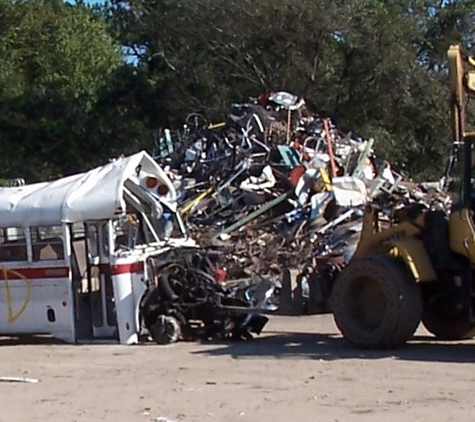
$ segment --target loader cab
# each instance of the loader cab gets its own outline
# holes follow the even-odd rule
[[[467,127],[466,110],[469,98],[475,96],[475,60],[469,57],[465,60],[460,45],[451,45],[448,51],[450,102],[452,129],[452,141],[451,150],[444,178],[446,181],[450,181],[448,189],[452,196],[453,210],[456,211],[464,208],[474,211],[475,189],[475,134],[474,127]]]
[[[469,58],[465,60],[460,45],[451,45],[448,51],[449,82],[452,129],[452,141],[451,152],[446,171],[445,180],[450,181],[448,190],[452,195],[452,209],[449,220],[449,236],[450,250],[468,259],[471,264],[475,264],[475,226],[473,217],[475,209],[475,161],[474,157],[475,131],[467,126],[466,111],[469,97],[475,96],[475,60]]]
[[[450,195],[452,199],[452,211],[457,211],[466,208],[475,212],[475,137],[465,137],[452,151],[452,174],[446,190]]]

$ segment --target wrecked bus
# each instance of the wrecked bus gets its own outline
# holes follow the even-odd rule
[[[123,344],[137,344],[141,330],[139,316],[139,305],[146,288],[144,281],[147,277],[146,258],[177,247],[194,246],[194,242],[188,238],[177,208],[175,188],[167,175],[147,153],[141,152],[131,156],[114,160],[103,166],[84,173],[67,177],[54,181],[21,186],[0,188],[0,335],[48,334],[69,343],[108,338],[116,339]]]

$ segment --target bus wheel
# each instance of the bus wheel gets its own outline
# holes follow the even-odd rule
[[[167,315],[159,315],[156,321],[150,328],[150,332],[155,341],[159,344],[168,344],[176,342],[180,339],[181,335],[181,325],[179,321],[175,316]]]

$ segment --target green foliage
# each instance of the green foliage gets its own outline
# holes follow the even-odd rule
[[[2,15],[2,26],[5,32],[2,37],[1,56],[6,58],[10,71],[2,79],[3,85],[8,87],[13,95],[31,87],[41,92],[52,90],[56,92],[73,96],[74,98],[87,97],[92,100],[97,90],[103,83],[103,75],[109,73],[119,66],[120,60],[118,49],[111,38],[106,36],[106,26],[84,6],[72,6],[61,1],[25,0],[13,3],[2,0],[8,4],[8,11]]]
[[[0,25],[2,33],[0,49],[0,147],[2,152],[0,162],[3,174],[10,177],[19,176],[32,180],[53,177],[80,170],[98,160],[103,161],[111,152],[96,157],[94,151],[100,148],[106,139],[100,139],[88,129],[98,116],[96,106],[107,83],[122,64],[119,46],[107,33],[107,26],[102,18],[83,5],[71,5],[58,0],[28,0],[16,1],[0,0]]]
[[[34,180],[72,173],[102,162],[112,156],[150,147],[153,131],[162,126],[180,124],[189,111],[205,112],[211,119],[220,119],[232,103],[269,90],[287,90],[305,97],[313,110],[332,117],[342,129],[375,139],[378,152],[397,167],[418,178],[436,178],[440,175],[450,140],[450,125],[447,98],[446,50],[450,43],[459,42],[474,54],[475,42],[473,35],[475,0],[432,2],[425,0],[396,1],[360,0],[242,0],[238,2],[226,0],[113,0],[104,7],[91,8],[81,2],[71,5],[59,0],[0,0],[0,165],[2,177],[23,177]],[[127,65],[122,48],[135,55],[135,62]]]
[[[268,0],[231,2],[227,0],[132,0],[128,2],[113,0],[110,8],[112,20],[123,44],[138,50],[139,66],[147,71],[151,91],[163,101],[154,108],[161,113],[158,119],[162,124],[177,123],[186,112],[193,110],[207,112],[211,117],[218,118],[230,103],[269,90],[288,90],[305,96],[315,109],[331,116],[345,129],[376,138],[379,152],[400,168],[415,176],[435,178],[440,175],[450,139],[447,98],[445,55],[448,44],[461,41],[469,49],[473,43],[473,1],[430,2],[426,1],[352,1]]]

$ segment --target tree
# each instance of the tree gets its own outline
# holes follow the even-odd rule
[[[445,52],[450,42],[460,41],[467,47],[473,46],[473,1],[446,1],[435,3],[423,0],[404,1],[354,0],[347,1],[269,0],[232,2],[225,0],[112,0],[110,10],[111,20],[119,34],[121,43],[137,55],[138,67],[147,74],[152,97],[161,101],[149,102],[143,112],[157,112],[168,117],[158,119],[160,124],[178,123],[189,110],[204,111],[217,119],[231,103],[266,90],[289,90],[306,97],[315,108],[336,119],[342,128],[376,139],[377,149],[399,168],[407,170],[410,174],[426,178],[440,176],[449,140],[450,126],[446,92]]]
[[[0,26],[2,30],[2,42],[0,46],[0,110],[1,168],[5,176],[23,176],[29,180],[52,177],[83,169],[96,160],[95,149],[101,146],[102,141],[86,130],[101,92],[107,85],[107,81],[121,65],[121,50],[108,33],[104,20],[82,4],[73,5],[57,0],[28,0],[18,1],[0,0]]]
[[[272,90],[287,90],[305,97],[313,110],[333,118],[343,130],[376,139],[376,151],[396,166],[419,178],[434,178],[440,175],[450,138],[445,57],[448,44],[460,41],[468,51],[474,48],[473,28],[475,0],[446,0],[436,3],[425,0],[392,1],[370,0],[240,0],[113,0],[104,8],[91,8],[81,3],[71,5],[59,0],[0,0],[0,148],[0,166],[3,177],[23,176],[29,180],[48,178],[79,171],[105,161],[110,157],[150,147],[153,131],[160,127],[180,125],[189,111],[205,112],[212,120],[221,119],[231,103]],[[132,64],[124,61],[130,54],[136,57]]]

